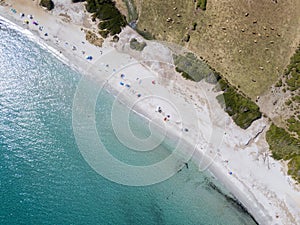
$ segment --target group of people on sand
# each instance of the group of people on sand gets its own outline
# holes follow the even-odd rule
[[[125,80],[125,74],[121,74],[120,77],[122,79],[119,83],[120,85],[125,87],[129,89],[131,91],[129,92],[135,95],[136,94],[139,99],[142,95],[139,93],[138,93],[133,89],[131,89],[131,85],[127,80],[126,78]]]
[[[38,21],[34,20],[34,19],[33,15],[29,14],[30,15],[27,15],[27,19],[25,19],[26,17],[25,17],[26,15],[25,14],[21,12],[20,14],[20,18],[23,18],[21,19],[25,18],[24,19],[23,24],[29,25],[31,20],[32,22],[32,24],[36,26],[38,26],[39,31],[41,31],[42,32],[44,28],[44,27],[39,25]],[[44,36],[48,36],[48,33],[44,33]],[[12,12],[16,13],[17,12],[12,10]]]
[[[28,25],[32,23],[35,26],[39,28],[37,29],[41,32],[43,32],[44,31],[44,27],[40,25],[38,21],[34,19],[34,16],[30,14],[27,15],[27,19],[25,13],[21,12],[20,14],[20,18],[23,19],[24,19],[23,22],[24,25]],[[85,56],[86,60],[90,61],[94,58],[90,55]],[[13,8],[11,8],[11,12],[14,14],[18,13],[17,12],[17,10]],[[71,45],[73,46],[71,47],[73,51],[77,51],[77,47],[75,45]],[[42,34],[46,37],[50,35],[46,32],[43,33],[45,34]],[[67,46],[70,44],[67,42],[65,42],[65,45]],[[82,54],[85,55],[85,51],[82,51]],[[60,43],[58,42],[60,41],[56,40],[56,44]],[[83,44],[85,44],[84,40],[82,43]],[[52,37],[56,38],[58,37],[54,36]],[[102,50],[101,53],[102,55]],[[61,51],[60,52],[61,54]]]
[[[156,108],[156,112],[157,112],[163,115],[164,116],[163,121],[167,122],[168,121],[169,121],[171,116],[169,114],[165,115],[165,114],[162,110],[160,106],[158,106],[157,110]]]

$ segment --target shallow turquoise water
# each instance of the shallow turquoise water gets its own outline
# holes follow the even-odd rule
[[[15,30],[7,28],[4,24],[0,24],[0,149],[0,224],[153,224],[222,224],[226,225],[255,224],[251,217],[233,202],[217,191],[212,184],[213,180],[208,174],[200,173],[192,164],[171,178],[161,183],[144,187],[137,187],[125,186],[111,182],[95,172],[82,157],[76,143],[72,129],[72,107],[74,94],[81,75],[62,63],[45,50],[40,47]],[[154,151],[147,153],[147,157],[143,154],[131,151],[118,142],[111,127],[109,109],[113,101],[113,96],[103,92],[96,106],[97,126],[101,140],[114,156],[126,162],[134,164],[150,164],[160,160],[170,154],[171,149],[167,143],[162,144]],[[139,134],[147,136],[148,132],[143,119],[134,115],[130,118],[132,125]]]

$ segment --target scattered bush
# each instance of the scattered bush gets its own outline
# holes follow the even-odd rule
[[[288,130],[292,132],[295,132],[298,136],[299,138],[300,136],[300,121],[295,118],[296,117],[291,117],[291,118],[287,120],[288,124]]]
[[[282,79],[280,79],[275,85],[275,87],[282,87],[283,83],[282,84]]]
[[[173,55],[174,62],[176,71],[182,74],[184,78],[197,82],[205,79],[205,81],[214,84],[218,84],[216,87],[217,91],[223,91],[225,92],[217,97],[218,101],[225,110],[233,119],[235,123],[239,126],[244,129],[248,128],[254,120],[261,118],[262,115],[257,105],[249,99],[238,93],[236,89],[230,86],[228,82],[221,78],[219,74],[211,68],[204,62],[196,57],[193,53],[188,53],[184,55]]]
[[[185,34],[183,38],[183,41],[188,42],[189,42],[190,39],[190,35],[189,34]]]
[[[287,78],[286,82],[289,87],[290,92],[291,91],[295,91],[299,89],[300,87],[300,45],[292,57],[290,61],[290,63],[286,72]]]
[[[54,8],[54,4],[52,0],[41,0],[40,3],[41,6],[47,8],[48,11],[49,9],[49,11],[53,9]]]
[[[197,26],[197,22],[194,22],[192,25],[192,30],[196,30]]]
[[[199,8],[203,10],[206,10],[207,0],[197,0],[197,3],[196,8]]]
[[[135,29],[137,33],[141,35],[144,39],[149,40],[154,40],[155,38],[151,33],[145,30],[141,30],[138,28]]]
[[[292,104],[292,101],[290,99],[286,101],[285,104],[286,105],[288,106]]]
[[[192,53],[188,53],[184,55],[173,55],[174,63],[176,67],[176,71],[182,74],[183,77],[194,81],[197,82],[201,81],[203,79],[210,83],[215,83],[219,80],[219,75],[212,70],[206,63],[199,59]]]
[[[289,161],[288,166],[288,174],[292,176],[293,178],[299,182],[300,182],[300,157],[299,155],[294,157]]]
[[[220,89],[225,92],[224,93],[216,97],[218,101],[224,109],[232,118],[236,124],[240,127],[244,129],[247,129],[252,123],[254,121],[260,118],[261,118],[262,115],[260,111],[258,106],[248,98],[237,92],[237,90],[228,84],[225,80],[221,79],[220,79],[218,83]]]
[[[271,152],[272,150],[272,155],[275,159],[279,160],[281,159],[288,160],[295,156],[300,155],[300,142],[298,139],[294,138],[284,129],[276,126],[277,125],[272,124],[266,134],[266,139],[270,147]]]
[[[126,20],[125,16],[122,15],[116,7],[114,2],[111,0],[87,0],[86,8],[88,12],[93,13],[93,18],[97,18],[101,21],[98,25],[99,29],[100,29],[99,34],[103,36],[104,38],[108,36],[108,34],[113,35],[120,33],[122,28],[126,26]]]
[[[288,164],[289,169],[288,172],[291,176],[299,182],[300,182],[300,141],[297,139],[292,137],[285,129],[277,127],[276,125],[272,124],[266,134],[266,139],[270,147],[270,149],[272,153],[273,158],[279,160],[281,159],[286,160],[290,160]]]

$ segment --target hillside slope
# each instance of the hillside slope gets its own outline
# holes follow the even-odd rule
[[[151,0],[136,0],[139,10],[138,28],[149,32],[154,35],[156,39],[173,42],[178,44],[183,45],[208,61],[209,64],[218,71],[232,83],[247,95],[253,99],[268,92],[272,84],[276,82],[288,64],[300,41],[300,0],[294,0],[285,1],[279,0],[208,0],[206,10],[196,9],[196,3],[192,0],[175,0],[171,1]],[[187,33],[191,36],[189,42],[182,41]],[[196,25],[196,29],[192,29]]]

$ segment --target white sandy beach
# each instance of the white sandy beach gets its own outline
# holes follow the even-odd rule
[[[287,168],[283,162],[276,161],[270,157],[269,147],[264,137],[269,125],[267,119],[263,118],[254,122],[247,130],[240,129],[223,110],[215,98],[218,94],[213,91],[213,86],[204,82],[195,83],[184,79],[174,70],[171,51],[161,43],[147,41],[147,45],[142,52],[131,50],[129,46],[129,40],[134,37],[140,40],[144,40],[127,26],[121,33],[119,43],[114,43],[107,39],[101,48],[93,45],[86,41],[82,27],[93,30],[95,26],[83,12],[84,6],[80,3],[74,4],[61,0],[54,1],[57,7],[50,13],[38,6],[37,1],[27,0],[6,0],[0,7],[0,15],[32,32],[37,41],[44,47],[48,46],[61,59],[100,84],[105,81],[108,89],[113,90],[121,101],[151,120],[155,121],[171,133],[179,136],[191,144],[192,148],[197,147],[194,153],[194,161],[203,169],[207,169],[241,202],[260,224],[300,224],[300,188],[287,173]],[[66,21],[64,16],[57,16],[61,13],[67,14],[71,20]],[[86,56],[92,56],[93,60],[87,60]],[[19,13],[24,13],[25,17],[21,18]],[[33,15],[33,19],[28,19],[28,15]],[[24,20],[29,20],[29,24],[24,24]],[[32,21],[36,21],[39,25],[34,25]],[[15,8],[16,14],[10,10]],[[160,108],[163,112],[158,112]],[[188,155],[190,150],[186,150]]]

